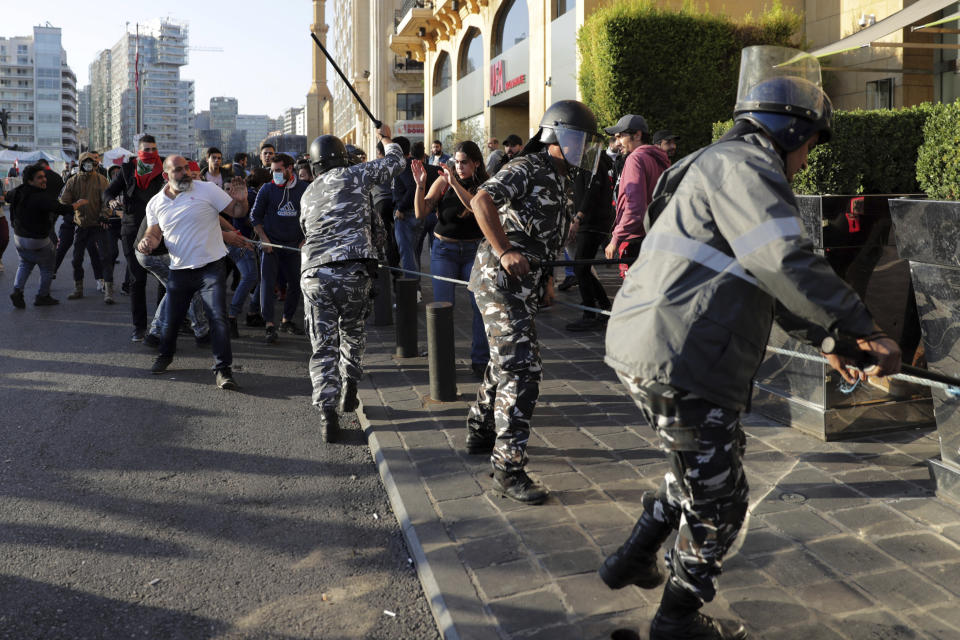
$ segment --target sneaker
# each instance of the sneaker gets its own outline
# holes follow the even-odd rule
[[[49,306],[58,305],[59,301],[48,294],[41,296],[40,295],[36,296],[34,303],[35,306]]]
[[[256,313],[247,313],[245,323],[249,327],[261,327],[265,326],[265,320],[260,314]]]
[[[155,360],[151,368],[151,374],[160,374],[165,372],[173,360],[173,356],[158,355]]]
[[[155,349],[159,347],[161,343],[161,337],[157,335],[152,333],[148,333],[143,337],[142,341],[144,346]]]
[[[267,344],[271,344],[277,341],[278,335],[277,329],[275,325],[270,325],[266,327],[264,340]]]
[[[519,469],[510,471],[495,469],[493,483],[494,490],[503,497],[507,497],[524,504],[538,505],[543,503],[548,495],[548,491],[529,477],[523,469]]]
[[[210,332],[208,332],[201,336],[195,336],[195,343],[197,347],[203,347],[209,345],[211,342],[211,337]]]
[[[578,285],[578,279],[572,275],[567,275],[564,279],[557,287],[559,291],[567,291],[573,287]]]
[[[131,342],[142,342],[145,337],[145,330],[141,329],[135,328],[132,333],[130,338]]]
[[[303,335],[304,333],[302,329],[297,326],[294,322],[285,320],[281,322],[280,329],[282,332],[294,335]]]
[[[11,300],[15,308],[24,309],[26,306],[22,289],[15,289],[10,295]]]
[[[232,372],[230,367],[225,367],[216,370],[216,384],[218,388],[226,390],[236,390],[238,387],[232,376]]]

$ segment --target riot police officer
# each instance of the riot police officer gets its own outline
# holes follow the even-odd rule
[[[362,357],[365,345],[364,321],[369,314],[373,274],[382,255],[383,230],[380,216],[372,216],[370,193],[374,186],[389,183],[406,166],[400,146],[391,142],[389,126],[384,125],[377,131],[386,151],[385,158],[354,165],[342,140],[332,135],[322,135],[313,141],[310,148],[310,159],[315,178],[303,195],[301,201],[301,225],[306,238],[302,247],[301,282],[306,312],[306,323],[313,350],[309,364],[313,393],[313,403],[321,413],[320,424],[321,434],[325,442],[336,441],[339,431],[338,407],[341,414],[357,408],[357,382],[362,374]]]
[[[526,450],[532,413],[539,393],[541,362],[534,319],[541,303],[541,288],[547,287],[547,296],[553,296],[549,273],[540,263],[555,258],[565,239],[573,213],[572,176],[579,171],[594,172],[601,148],[594,114],[581,102],[567,100],[555,103],[544,113],[539,130],[519,156],[511,161],[480,187],[470,206],[485,237],[478,250],[469,285],[481,312],[490,347],[490,360],[468,418],[467,453],[490,454],[494,472],[494,488],[503,495],[524,503],[537,504],[544,502],[548,492],[525,474]]]
[[[650,640],[684,639],[715,640],[747,638],[738,622],[712,619],[698,612],[703,603],[714,598],[724,555],[742,527],[748,505],[748,488],[741,462],[746,441],[738,418],[749,402],[753,375],[761,363],[773,319],[797,337],[817,344],[827,334],[847,336],[879,360],[872,374],[886,375],[899,370],[899,346],[880,331],[864,304],[814,251],[800,221],[789,180],[804,166],[811,147],[830,138],[832,115],[830,100],[822,90],[817,59],[793,49],[763,46],[743,50],[734,127],[723,139],[675,165],[660,179],[649,212],[663,211],[650,228],[640,254],[615,299],[606,337],[606,362],[613,367],[660,440],[671,466],[657,493],[643,496],[643,511],[629,539],[600,567],[600,577],[613,589],[633,584],[652,589],[663,581],[656,563],[657,550],[675,528],[678,542],[667,554],[669,578],[650,628]],[[832,357],[832,364],[848,382],[864,374],[846,369],[848,361]]]

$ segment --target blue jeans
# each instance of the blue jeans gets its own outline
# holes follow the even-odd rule
[[[282,319],[288,321],[293,320],[301,294],[300,287],[300,277],[301,255],[292,251],[275,249],[271,253],[261,252],[261,273],[260,302],[262,316],[268,325],[274,324],[274,309],[275,297],[274,288],[277,282],[278,272],[282,271],[286,280],[287,288],[283,311]],[[271,241],[280,244],[290,244],[277,240]]]
[[[469,281],[472,267],[480,241],[450,242],[434,238],[431,253],[431,273],[434,275]],[[490,358],[489,348],[482,318],[472,293],[468,292],[473,312],[472,317],[472,333],[471,360],[473,364],[486,365]],[[455,290],[458,285],[434,279],[433,286],[434,301],[455,303]]]
[[[254,250],[228,246],[229,255],[240,272],[241,278],[237,286],[229,307],[229,316],[234,319],[242,310],[244,302],[256,286],[259,279],[256,256]]]
[[[416,245],[419,234],[422,228],[422,223],[415,218],[413,212],[408,212],[403,219],[396,219],[394,229],[400,260],[400,268],[411,271],[419,271],[418,257],[416,253]],[[418,277],[413,274],[403,273],[401,277],[413,278]]]
[[[56,251],[52,242],[49,238],[37,239],[20,237],[15,235],[14,241],[20,260],[15,277],[14,288],[22,291],[30,274],[35,266],[39,267],[40,275],[40,284],[37,296],[45,296],[49,295],[55,267]]]
[[[169,254],[146,255],[136,251],[137,262],[147,271],[156,277],[165,288],[169,279],[170,267],[170,259]],[[210,330],[199,294],[195,294],[192,299],[187,311],[195,336],[200,337],[205,336]],[[165,294],[158,305],[148,332],[156,336],[162,336],[164,332],[167,303],[167,297]]]
[[[214,369],[222,369],[232,366],[232,353],[227,319],[226,296],[226,278],[227,268],[225,258],[194,269],[171,269],[167,280],[166,309],[163,332],[159,350],[161,355],[171,357],[175,354],[178,331],[195,294],[199,293],[205,311],[210,321],[211,342],[214,359]]]

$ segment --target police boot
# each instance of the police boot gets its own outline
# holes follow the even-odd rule
[[[83,297],[83,281],[78,279],[75,283],[75,290],[66,297],[71,300],[75,299],[79,299]]]
[[[523,469],[505,470],[495,469],[493,482],[494,488],[501,496],[510,498],[521,503],[538,505],[544,502],[548,495],[548,491],[529,477]]]
[[[742,624],[733,620],[714,619],[699,612],[702,602],[699,597],[671,581],[666,584],[660,605],[651,623],[649,640],[747,640],[747,633]]]
[[[340,414],[351,412],[357,409],[359,405],[357,394],[357,381],[348,378],[344,380],[341,390],[339,405]]]
[[[104,303],[107,304],[111,304],[111,305],[115,303],[114,292],[114,283],[110,282],[104,283]]]
[[[320,428],[321,436],[324,442],[329,443],[333,443],[338,439],[340,430],[338,414],[333,407],[321,409]]]
[[[603,582],[612,589],[620,589],[631,584],[647,589],[652,589],[663,582],[663,576],[657,565],[657,551],[673,530],[670,525],[656,521],[645,508],[627,541],[608,557],[598,571]]]

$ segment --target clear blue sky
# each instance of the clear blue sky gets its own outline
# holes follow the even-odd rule
[[[312,18],[312,2],[308,0],[235,0],[224,2],[169,0],[165,2],[85,2],[77,0],[49,0],[38,2],[11,2],[0,22],[0,37],[32,35],[32,26],[49,23],[62,29],[62,41],[69,65],[77,75],[79,88],[89,83],[89,65],[99,51],[112,47],[124,34],[127,23],[146,22],[161,16],[188,22],[190,46],[223,48],[223,53],[191,51],[188,65],[181,68],[181,78],[195,80],[195,107],[198,112],[207,108],[211,97],[230,96],[239,99],[239,113],[278,116],[289,107],[302,105],[310,86],[313,42],[308,34]]]

